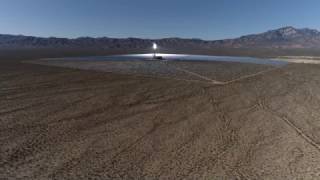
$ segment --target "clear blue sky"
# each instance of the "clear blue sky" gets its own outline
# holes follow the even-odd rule
[[[211,39],[219,39],[236,37],[247,34],[261,32],[268,30],[290,25],[300,28],[305,27],[320,29],[320,0],[0,0],[0,34],[19,34],[41,36],[71,37],[88,36],[98,37],[102,36],[115,37],[144,37],[148,38],[179,37]]]

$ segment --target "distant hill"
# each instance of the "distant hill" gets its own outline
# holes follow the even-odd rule
[[[209,41],[197,39],[168,38],[162,39],[147,39],[131,38],[121,39],[104,37],[100,38],[83,37],[74,39],[62,38],[54,38],[56,37],[47,38],[18,35],[0,35],[0,48],[4,48],[8,49],[15,48],[50,48],[73,49],[129,49],[147,49],[151,47],[152,42],[157,42],[159,46],[165,49],[200,49],[207,50],[219,48],[254,48],[277,49],[303,49],[307,48],[320,49],[320,32],[312,29],[299,29],[292,27],[284,27],[279,29],[273,30],[258,34],[243,36],[239,38],[222,40]]]
[[[217,41],[214,42],[217,44],[226,47],[244,47],[249,48],[253,47],[266,48],[320,48],[320,32],[316,30],[306,28],[302,29],[297,29],[293,27],[285,27],[279,29],[268,31],[264,33],[244,36],[236,39]]]

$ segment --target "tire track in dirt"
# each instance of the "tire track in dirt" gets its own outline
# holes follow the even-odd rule
[[[20,111],[22,111],[32,108],[43,105],[44,105],[48,102],[42,102],[38,103],[35,103],[21,107],[12,109],[10,110],[2,111],[0,112],[0,116],[2,116],[6,115]]]
[[[124,153],[128,151],[130,149],[135,146],[139,143],[142,142],[143,139],[149,136],[153,133],[160,127],[161,127],[162,121],[164,120],[160,119],[159,121],[154,123],[151,129],[145,133],[145,134],[138,138],[133,142],[131,143],[127,146],[118,152],[118,153],[111,157],[112,161],[111,160],[111,164],[115,164],[116,162],[116,160],[115,159],[120,156]],[[158,118],[158,114],[157,114],[152,121],[156,121]]]
[[[38,93],[37,95],[30,93],[21,94],[17,96],[17,95],[13,97],[8,97],[4,100],[8,101],[23,100],[27,100],[39,98],[49,98],[54,97],[58,95],[63,95],[71,93],[81,93],[93,91],[93,87],[85,87],[83,88],[76,88],[62,89],[58,91],[53,91],[53,92],[49,90],[49,92],[45,94],[39,95]],[[100,87],[96,87],[94,90],[102,90],[106,88],[102,86]]]
[[[51,116],[57,114],[62,111],[67,110],[71,107],[80,104],[89,100],[95,97],[96,97],[96,95],[92,95],[94,96],[91,96],[77,100],[74,101],[65,105],[58,109],[54,111],[48,112],[48,113],[37,118],[37,120],[40,119],[40,120],[49,118]],[[33,124],[30,120],[30,125],[26,125],[20,128],[26,129],[30,129],[35,128],[39,126],[43,125],[43,123],[39,123],[35,122]],[[16,129],[18,128],[19,130],[19,127],[14,127],[10,128],[6,127],[6,129],[1,130],[4,131],[10,131],[14,128]],[[46,102],[44,103],[40,103],[39,106],[43,104],[43,105],[47,103]],[[47,123],[48,125],[52,123]],[[30,108],[29,106],[28,108]],[[25,110],[24,108],[23,110]],[[1,113],[0,115],[2,115]]]
[[[126,153],[130,153],[132,148],[136,146],[141,142],[143,142],[143,139],[147,138],[153,134],[156,131],[161,128],[167,128],[171,126],[174,126],[180,123],[182,123],[191,119],[192,119],[193,115],[191,116],[186,116],[188,115],[183,116],[172,122],[162,122],[166,119],[162,117],[164,114],[163,115],[161,111],[157,113],[157,114],[153,120],[151,120],[155,123],[153,124],[152,128],[139,138],[128,146],[127,146],[114,156],[110,159],[113,159],[111,168],[110,166],[109,168],[115,170],[116,170],[116,164],[118,160],[119,157]],[[201,132],[197,132],[193,134],[179,145],[176,149],[172,150],[171,154],[178,154],[183,153],[180,150],[197,139],[200,136]],[[200,107],[198,111],[197,109],[195,114],[202,113],[204,110]],[[169,165],[170,161],[169,162],[165,162],[161,167],[160,169]],[[129,167],[124,171],[128,171],[132,169],[134,167]],[[149,159],[146,157],[144,157],[140,160],[142,164],[143,159]],[[162,108],[159,109],[165,108],[165,103]],[[105,169],[107,167],[105,167],[101,169]],[[155,151],[151,154],[156,153]],[[159,173],[162,174],[161,170]],[[193,95],[188,96],[189,97]]]
[[[218,81],[211,79],[207,77],[194,72],[192,72],[188,70],[178,67],[174,67],[176,70],[184,72],[197,77],[203,79],[212,83],[212,84],[216,84],[220,85],[225,83]]]
[[[16,147],[15,149],[8,157],[3,163],[0,163],[1,166],[6,166],[10,163],[11,165],[13,162],[18,163],[15,165],[22,165],[28,162],[21,162],[17,160],[19,160],[23,157],[25,158],[29,157],[34,153],[39,153],[45,150],[46,150],[47,146],[49,147],[51,145],[47,143],[49,143],[59,142],[58,139],[64,139],[62,138],[66,136],[69,134],[55,134],[55,136],[60,138],[57,139],[51,134],[49,134],[49,130],[47,126],[47,124],[36,124],[38,125],[33,124],[31,127],[24,126],[24,128],[29,128],[38,129],[37,134],[37,135],[25,142]],[[75,104],[80,103],[88,100],[96,96],[90,96],[90,97],[79,100],[72,103],[72,104],[77,103]],[[49,149],[47,153],[50,154],[52,150]],[[50,141],[50,139],[56,139],[54,142]],[[91,127],[86,126],[89,128]]]
[[[275,116],[279,118],[285,122],[287,124],[294,130],[295,130],[297,134],[301,136],[306,142],[314,147],[320,152],[320,145],[315,142],[317,141],[315,141],[309,136],[305,133],[298,127],[292,122],[287,118],[286,117],[279,114],[269,109],[268,108],[269,112],[270,112]]]
[[[118,148],[125,146],[124,148],[123,148],[111,158],[113,166],[115,166],[116,161],[117,163],[117,159],[121,156],[126,153],[130,153],[131,149],[141,142],[146,138],[147,138],[153,134],[157,129],[162,128],[166,126],[170,126],[188,119],[184,117],[179,120],[178,121],[165,123],[162,118],[161,119],[159,115],[159,111],[156,115],[152,120],[154,123],[151,129],[149,130],[143,135],[128,145],[129,144],[120,144]],[[121,115],[120,116],[106,119],[108,124],[109,123],[110,123],[116,120],[116,119],[119,120],[134,116],[137,113],[141,113],[139,112],[134,112],[134,114],[132,114],[132,113]],[[169,99],[165,101],[161,100],[156,102],[158,103],[155,103],[160,105],[154,109],[155,111],[153,112],[156,112],[160,109],[164,108],[166,103],[170,102],[174,99]],[[136,104],[139,104],[144,103],[141,100],[136,102]],[[174,98],[176,100],[185,98],[185,96],[178,97],[178,99]],[[106,166],[104,166],[101,171],[105,171]],[[115,169],[115,167],[108,167],[111,169]],[[102,173],[99,170],[95,172]],[[150,110],[154,110],[149,108],[149,112]],[[128,171],[131,168],[127,168]],[[188,98],[189,96],[190,95],[186,95]],[[141,112],[143,113],[145,113],[146,112]],[[130,103],[129,106],[131,106]],[[120,107],[115,107],[118,108]]]
[[[62,178],[57,178],[62,174],[71,170],[72,168],[77,167],[77,165],[81,163],[81,159],[82,160],[89,156],[92,151],[93,151],[92,146],[93,148],[98,141],[99,143],[101,137],[98,136],[87,145],[82,150],[78,155],[69,159],[65,161],[63,161],[63,163],[56,167],[51,170],[48,174],[54,179],[64,179]],[[38,178],[42,176],[40,175],[44,175],[43,170],[40,169],[33,173],[34,178]],[[54,151],[50,152],[50,153],[54,154],[55,153]]]
[[[180,175],[181,179],[185,179],[190,178],[193,172],[196,171],[200,171],[201,168],[206,166],[210,166],[210,167],[214,166],[221,160],[222,160],[229,151],[236,143],[233,138],[235,131],[233,130],[228,131],[229,130],[232,119],[233,118],[228,117],[227,112],[227,111],[219,106],[220,103],[218,102],[204,89],[204,95],[208,96],[209,98],[209,102],[211,105],[213,109],[217,114],[218,115],[215,115],[219,121],[221,121],[222,124],[219,129],[218,134],[218,138],[224,145],[221,147],[219,149],[214,155],[208,157],[204,157],[200,159],[192,165],[192,167],[187,170],[186,174]],[[192,135],[190,139],[190,140],[187,141],[181,144],[181,145],[177,150],[175,150],[182,154],[182,149],[188,145],[193,141],[195,141],[195,139],[200,138],[201,134],[200,132],[197,133]],[[221,162],[220,166],[224,166]],[[226,131],[227,131],[229,132],[227,134]]]
[[[259,105],[260,106],[261,106],[263,110],[265,110],[270,113],[274,116],[277,117],[287,124],[289,126],[302,138],[309,144],[315,148],[320,152],[320,145],[314,140],[309,136],[302,130],[298,127],[291,121],[286,117],[276,112],[269,107],[268,106],[265,99],[261,99]]]
[[[240,77],[229,81],[223,82],[221,83],[224,85],[230,84],[236,82],[250,78],[251,78],[261,75],[277,70],[283,68],[281,67],[277,67],[275,68],[274,68],[263,71],[258,72],[253,74],[242,76]]]
[[[93,96],[86,97],[78,100],[72,101],[72,102],[60,107],[60,108],[54,111],[50,112],[45,115],[41,116],[40,119],[45,119],[49,117],[62,111],[68,110],[70,107],[75,106],[82,103],[94,98],[98,96],[99,95],[91,95]]]
[[[209,84],[222,85],[227,85],[240,81],[251,78],[268,73],[282,68],[283,67],[278,67],[270,69],[256,73],[243,76],[240,77],[229,81],[220,81],[214,80],[210,78],[199,74],[182,68],[176,67],[174,68],[178,70],[189,74],[195,76],[204,80]],[[208,83],[207,81],[211,82],[212,83]],[[190,81],[189,79],[188,81]]]

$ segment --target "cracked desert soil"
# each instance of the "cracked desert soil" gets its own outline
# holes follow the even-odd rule
[[[240,179],[320,179],[320,65],[294,64],[226,84],[217,84],[187,81],[182,81],[177,79],[150,77],[91,71],[16,62],[4,61],[0,63],[0,179],[75,179]]]

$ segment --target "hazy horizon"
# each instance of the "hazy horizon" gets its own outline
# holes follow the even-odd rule
[[[90,35],[84,36],[71,37],[55,36],[38,36],[30,34],[17,34],[1,33],[0,31],[0,35],[6,35],[23,36],[27,36],[43,38],[65,38],[69,39],[88,38],[116,38],[123,39],[134,38],[141,39],[156,40],[172,38],[192,39],[197,39],[207,41],[225,40],[228,39],[240,38],[240,37],[248,35],[257,34],[263,33],[272,30],[274,30],[287,27],[291,27],[299,29],[302,28],[313,29],[315,28],[301,27],[298,28],[298,27],[291,26],[287,25],[289,26],[277,27],[260,32],[256,32],[251,34],[245,34],[234,37],[229,38],[213,39],[208,39],[193,37],[186,37],[172,36],[155,38],[143,37],[130,36],[126,37],[121,37],[103,36],[88,36]],[[319,29],[314,29],[317,30]]]
[[[249,34],[254,34],[286,26],[292,26],[298,28],[303,28],[320,29],[320,23],[317,19],[320,15],[318,9],[320,2],[315,0],[310,0],[306,2],[295,0],[288,0],[278,1],[272,0],[265,2],[257,2],[253,0],[245,0],[240,2],[236,2],[231,0],[216,0],[212,1],[206,0],[200,2],[196,1],[185,2],[181,0],[171,1],[167,0],[159,1],[152,1],[142,0],[138,1],[118,0],[106,0],[108,1],[97,0],[82,2],[74,0],[63,1],[63,0],[52,1],[46,0],[31,0],[27,2],[23,2],[16,0],[4,0],[0,9],[0,34],[9,34],[31,36],[73,38],[84,37],[140,38],[157,39],[174,37],[185,38],[191,38],[207,40],[214,40],[234,38]]]

